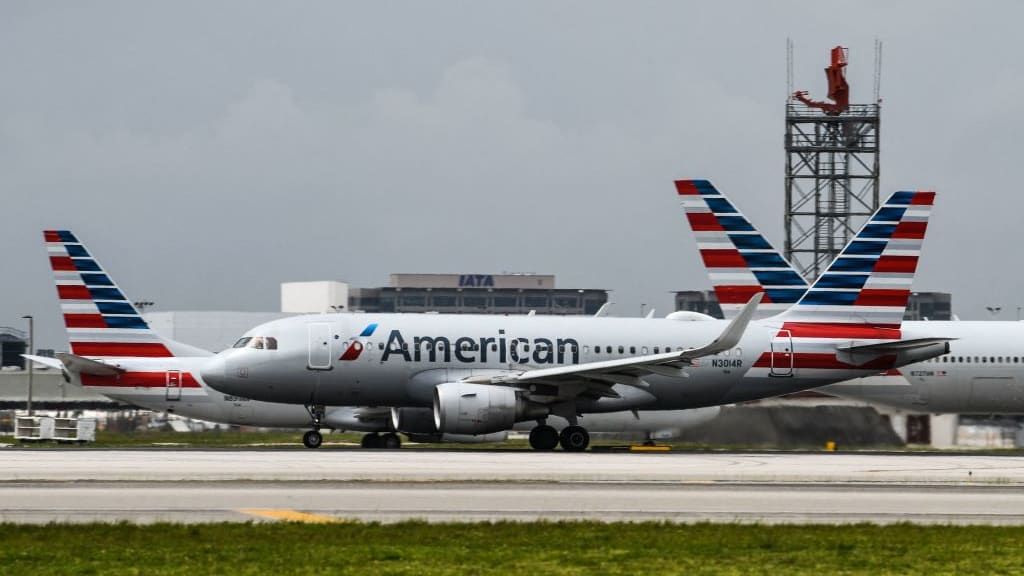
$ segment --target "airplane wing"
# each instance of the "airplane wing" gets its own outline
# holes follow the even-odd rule
[[[549,368],[534,369],[518,373],[504,374],[477,379],[466,379],[472,382],[519,386],[537,383],[544,383],[557,386],[571,382],[591,382],[591,391],[603,396],[609,395],[609,387],[613,384],[624,384],[641,388],[647,387],[641,376],[656,374],[672,377],[686,377],[683,368],[692,364],[695,359],[716,354],[734,348],[740,341],[764,294],[756,293],[718,337],[704,346],[671,352]]]

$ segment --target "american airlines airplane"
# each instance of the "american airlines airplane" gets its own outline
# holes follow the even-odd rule
[[[301,405],[261,402],[212,390],[189,368],[212,356],[211,352],[163,338],[151,330],[130,300],[95,259],[70,231],[47,231],[45,235],[52,264],[55,270],[58,294],[70,339],[79,343],[77,352],[94,353],[103,342],[120,341],[124,348],[117,353],[145,355],[168,351],[176,357],[164,370],[121,372],[107,364],[100,365],[82,357],[60,354],[55,358],[26,355],[30,360],[63,371],[68,381],[97,391],[116,400],[140,407],[218,423],[287,428],[307,428],[311,422],[309,412]],[[376,406],[330,406],[324,408],[322,426],[336,430],[366,432],[361,445],[371,448],[398,448],[401,440],[395,432],[405,432],[413,440],[423,442],[495,442],[506,440],[507,430],[481,435],[442,434],[417,422],[404,422],[405,429],[395,425],[391,408]],[[719,412],[718,406],[686,410],[664,411],[629,411],[586,415],[583,419],[589,429],[599,432],[641,432],[649,439],[671,436],[713,419]],[[399,413],[407,420],[413,416],[432,422],[432,414],[425,409],[422,414],[408,411]],[[71,257],[75,270],[56,270],[69,267],[63,257]],[[319,447],[318,435],[307,447]],[[274,346],[273,341],[264,341],[263,346]],[[96,315],[105,316],[101,323]]]
[[[901,192],[892,196],[848,247],[819,284],[815,284],[791,308],[771,318],[750,321],[763,295],[753,294],[732,321],[681,322],[669,319],[526,317],[430,314],[331,314],[286,318],[255,327],[232,348],[189,368],[216,391],[263,401],[302,404],[310,410],[314,435],[324,419],[324,405],[393,405],[397,427],[431,424],[440,433],[478,435],[510,429],[517,422],[535,421],[529,440],[535,449],[584,450],[590,438],[579,415],[628,410],[673,410],[718,405],[779,395],[873,374],[947,353],[949,339],[927,325],[908,330],[901,322],[934,197],[932,192]],[[126,367],[135,362],[117,342],[108,342],[109,349],[88,349]],[[560,416],[570,423],[559,432],[547,422],[548,416]],[[706,192],[704,181],[691,181],[689,195]]]
[[[917,412],[988,413],[1024,413],[1024,323],[1007,321],[904,321],[903,326],[909,330],[939,333],[955,339],[946,354],[876,374],[821,388],[826,393]],[[752,294],[765,294],[757,314],[768,316],[784,311],[800,299],[808,289],[807,283],[734,205],[707,181],[700,181],[701,195],[691,194],[695,181],[683,180],[675,182],[679,198],[725,317],[734,318]],[[830,270],[815,285],[846,285],[843,279],[832,276]],[[862,253],[877,249],[874,244],[856,250]],[[895,218],[899,208],[882,208],[893,212],[886,218]]]

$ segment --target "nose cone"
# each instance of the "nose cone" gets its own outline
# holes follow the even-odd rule
[[[227,377],[225,360],[222,356],[218,355],[210,358],[205,361],[200,370],[200,375],[204,382],[212,388],[223,393],[233,394],[237,394],[237,390],[232,389],[232,379]]]

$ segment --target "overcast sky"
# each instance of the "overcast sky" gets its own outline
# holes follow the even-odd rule
[[[796,85],[821,98],[829,47],[849,46],[852,101],[870,102],[874,38],[883,39],[882,191],[933,188],[941,192],[914,289],[953,291],[955,311],[963,318],[987,318],[984,305],[1001,304],[1008,320],[1024,302],[1018,235],[1024,203],[1020,180],[1024,61],[1020,45],[1021,2],[371,2],[4,2],[0,3],[0,223],[3,241],[0,325],[24,326],[23,313],[38,317],[38,345],[63,347],[65,341],[40,230],[64,227],[75,231],[132,299],[154,300],[159,310],[277,310],[280,281],[340,278],[357,286],[385,285],[391,272],[489,273],[527,271],[556,274],[559,287],[610,288],[618,315],[636,315],[642,302],[668,313],[672,290],[710,287],[675,198],[672,180],[681,177],[709,177],[781,247],[784,167],[785,38],[796,43]]]

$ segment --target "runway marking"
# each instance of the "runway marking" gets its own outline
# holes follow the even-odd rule
[[[339,518],[325,515],[302,512],[292,509],[272,509],[253,508],[249,509],[240,509],[239,512],[253,516],[272,519],[281,521],[307,523],[339,523],[343,521]]]

